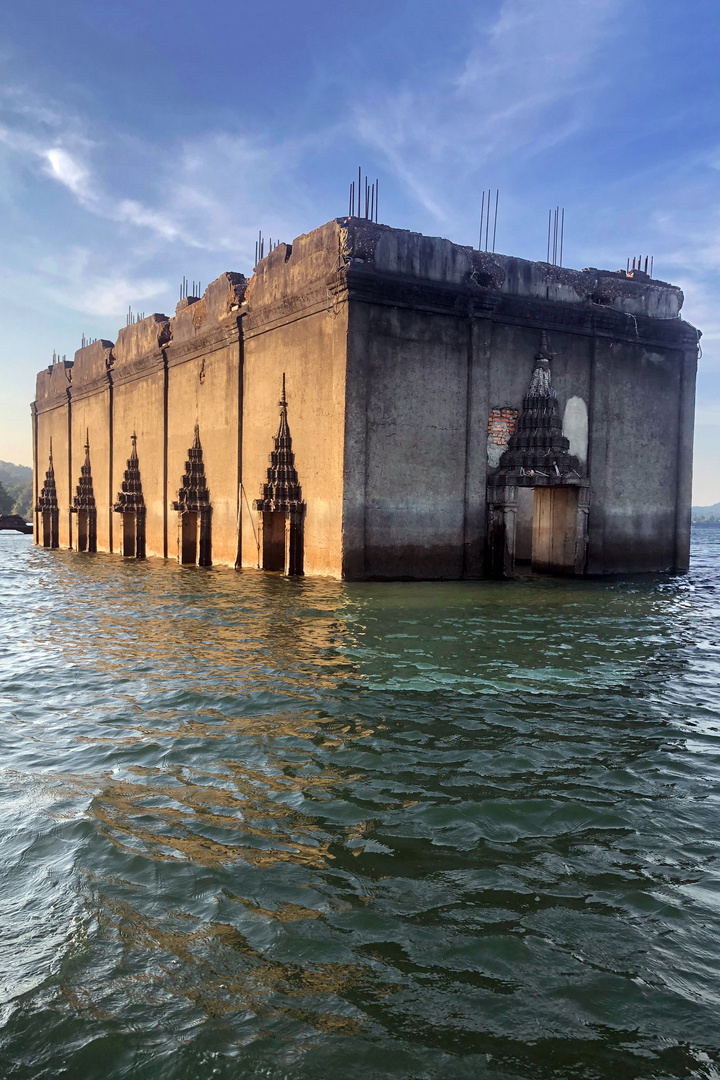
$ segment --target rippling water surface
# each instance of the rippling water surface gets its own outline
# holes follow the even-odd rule
[[[695,537],[692,572],[680,579],[454,584],[345,584],[48,552],[13,534],[0,536],[0,1073],[9,1079],[204,1080],[209,1077],[385,1080],[720,1077],[720,530],[706,528]]]

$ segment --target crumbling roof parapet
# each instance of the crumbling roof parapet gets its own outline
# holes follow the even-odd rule
[[[155,313],[120,329],[117,340],[113,349],[114,367],[120,369],[156,356],[163,345],[170,341],[172,336],[172,322],[165,314]]]
[[[347,266],[361,265],[376,272],[443,284],[496,290],[508,294],[576,304],[583,303],[612,307],[616,310],[661,319],[676,318],[684,300],[680,288],[638,272],[599,270],[592,268],[577,270],[548,263],[483,251],[439,237],[432,237],[355,218],[340,218],[337,222],[341,230],[341,250]]]
[[[193,338],[206,333],[214,327],[220,325],[233,316],[237,317],[245,299],[248,283],[243,274],[228,271],[222,274],[207,286],[202,297],[185,297],[177,304],[175,316],[172,320],[172,340],[174,344],[192,340]]]

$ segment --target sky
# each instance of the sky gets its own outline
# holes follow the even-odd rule
[[[359,166],[379,181],[381,222],[477,246],[481,192],[500,189],[497,251],[531,259],[545,258],[548,208],[565,207],[565,266],[624,269],[628,257],[653,255],[655,275],[684,289],[683,316],[703,331],[697,398],[694,504],[720,502],[720,92],[720,4],[715,0],[369,0],[357,5],[318,0],[204,0],[126,0],[110,5],[72,0],[28,0],[5,7],[0,25],[0,290],[0,459],[31,464],[30,415],[36,372],[51,362],[53,349],[71,359],[83,336],[115,339],[128,311],[174,313],[183,275],[204,285],[227,269],[251,274],[256,234],[288,241],[347,211],[348,187]]]

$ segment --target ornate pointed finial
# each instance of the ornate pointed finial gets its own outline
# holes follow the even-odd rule
[[[84,448],[86,450],[86,454],[90,453],[89,452],[89,428],[86,428],[86,440]]]
[[[538,354],[536,354],[536,361],[549,363],[553,358],[549,350],[547,338],[547,332],[543,329],[541,332],[540,348]]]
[[[302,494],[294,461],[291,436],[288,422],[285,373],[283,373],[281,399],[278,403],[280,407],[280,418],[277,435],[274,439],[274,450],[270,455],[270,466],[267,471],[267,479],[261,490],[262,497],[254,502],[255,509],[266,511],[293,512],[302,506]]]
[[[51,438],[50,436],[49,455],[49,461],[52,466],[53,460],[52,438],[52,436]]]
[[[194,439],[193,446],[195,449],[199,449],[201,445],[200,443],[199,428],[199,423],[196,422],[194,426]]]

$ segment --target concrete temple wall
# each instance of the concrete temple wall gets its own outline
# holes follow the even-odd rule
[[[543,329],[547,331],[552,355],[552,379],[571,445],[591,483],[587,571],[595,573],[684,569],[688,565],[692,431],[697,331],[677,317],[683,298],[679,289],[639,274],[576,271],[460,248],[447,242],[350,219],[344,228],[345,277],[350,298],[345,471],[345,575],[351,577],[477,577],[486,572],[482,552],[486,513],[486,476],[498,465],[503,446],[494,448],[486,434],[494,416],[520,413]]]
[[[466,423],[468,404],[468,328],[465,320],[376,305],[358,304],[351,312],[352,372],[361,385],[353,387],[352,449],[347,448],[346,505],[350,505],[355,484],[360,490],[355,501],[362,512],[352,550],[346,550],[346,574],[352,576],[455,578],[462,576],[465,513]]]
[[[689,353],[604,338],[596,339],[592,376],[593,384],[589,473],[592,483],[592,501],[589,522],[588,572],[594,573],[686,569],[689,561],[692,419],[696,365],[696,348]]]
[[[243,275],[226,273],[210,285],[201,299],[180,302],[173,322],[172,340],[167,347],[168,382],[167,397],[167,453],[168,557],[178,558],[179,514],[170,507],[181,485],[189,448],[193,444],[194,426],[198,425],[206,477],[212,508],[212,562],[218,565],[235,566],[238,552],[237,525],[239,508],[241,379],[242,371],[238,321],[246,284]]]
[[[37,458],[37,469],[35,477],[35,500],[39,495],[48,468],[51,440],[58,504],[59,546],[68,548],[72,545],[72,525],[69,510],[71,499],[71,430],[70,426],[71,418],[69,391],[73,366],[72,362],[60,362],[40,372],[37,376],[35,410],[35,435],[34,440]],[[35,541],[39,541],[40,534],[38,514],[34,513]]]
[[[251,279],[225,272],[200,297],[181,300],[172,319],[158,313],[120,330],[116,343],[102,340],[77,352],[74,364],[61,363],[39,373],[33,410],[36,500],[45,476],[52,437],[61,547],[73,546],[72,502],[89,440],[99,551],[121,551],[120,515],[113,512],[135,432],[145,506],[147,556],[178,558],[179,519],[176,502],[197,425],[211,507],[212,563],[257,568],[260,513],[252,505],[261,495],[279,422],[278,404],[285,374],[288,421],[302,501],[301,523],[305,573],[348,578],[476,578],[488,573],[489,516],[517,521],[518,552],[527,549],[530,525],[516,478],[507,488],[507,508],[490,510],[490,487],[527,392],[543,330],[547,335],[552,381],[571,454],[579,465],[588,532],[576,564],[590,573],[679,570],[688,567],[693,414],[698,332],[680,318],[681,290],[637,272],[575,271],[479,251],[350,217],[333,221],[276,249],[259,262]]]
[[[97,514],[97,551],[112,551],[111,539],[113,534],[112,505],[114,494],[110,486],[110,472],[111,386],[109,372],[112,362],[113,342],[99,340],[75,353],[70,391],[71,407],[72,455],[71,484],[72,498],[75,495],[85,457],[85,442],[89,440],[94,495]]]
[[[146,508],[146,555],[163,557],[168,554],[166,543],[167,511],[164,476],[165,426],[165,359],[162,346],[169,340],[171,332],[170,321],[164,315],[155,314],[120,330],[114,349],[113,390],[112,490],[114,499],[121,489],[124,473],[131,453],[133,433],[137,435],[137,450],[143,495]],[[119,530],[119,515],[115,514],[116,526]],[[114,550],[119,550],[119,537]]]
[[[306,508],[304,523],[304,573],[342,577],[343,454],[345,418],[345,367],[347,347],[347,304],[344,296],[332,294],[330,284],[337,276],[340,228],[333,222],[287,245],[281,245],[260,263],[247,294],[246,312],[243,318],[244,366],[242,441],[242,476],[249,505],[260,496],[278,424],[283,372],[286,377],[289,425],[298,475]],[[258,515],[244,503],[242,519],[242,564],[250,568],[258,565],[257,533]]]

